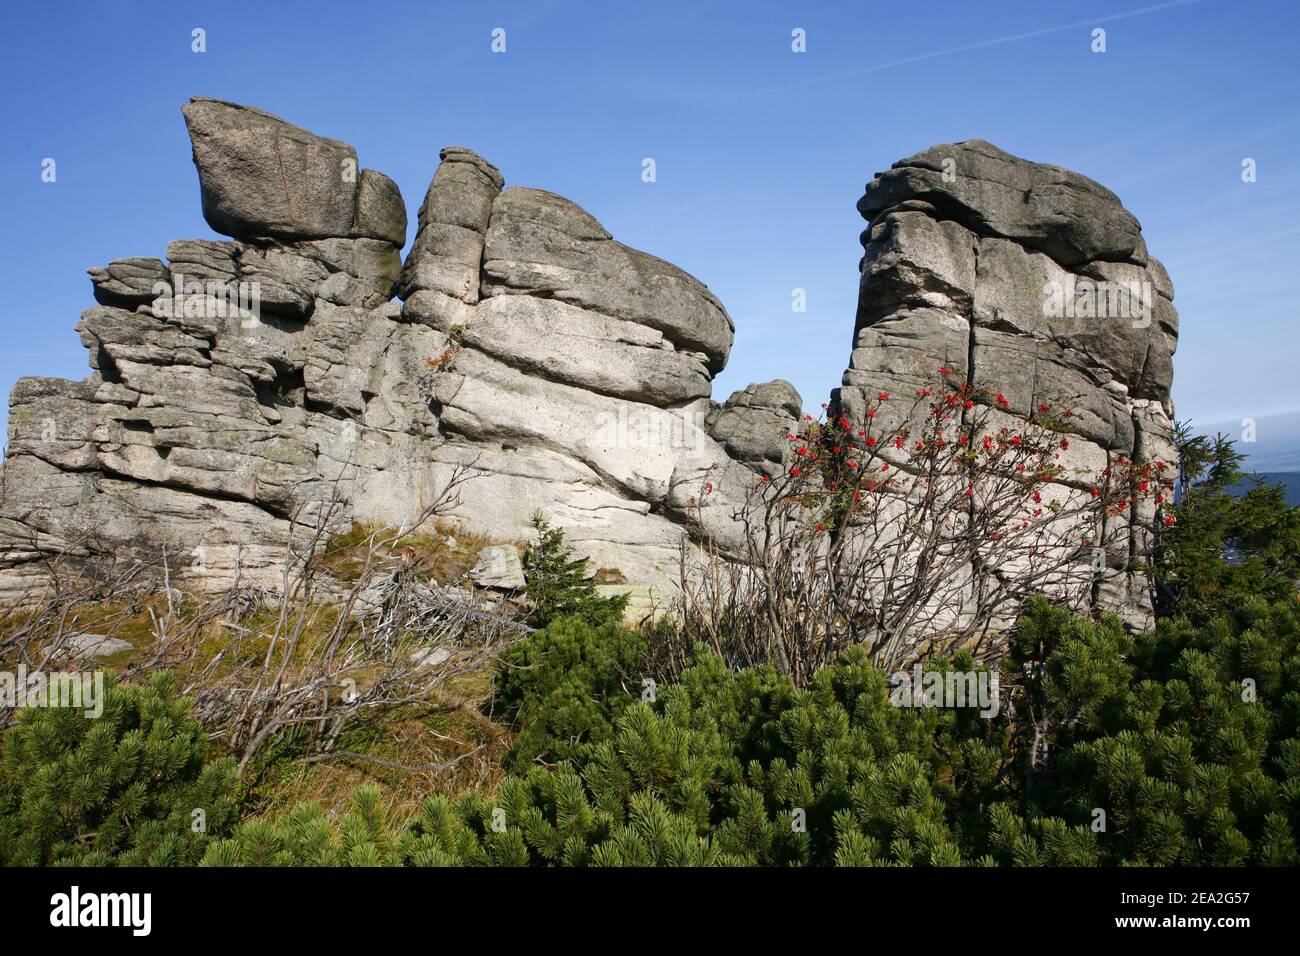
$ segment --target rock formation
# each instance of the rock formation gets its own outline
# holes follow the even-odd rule
[[[496,168],[467,149],[447,147],[420,211],[419,232],[403,266],[406,214],[397,186],[380,173],[359,169],[354,149],[254,109],[206,98],[184,106],[207,222],[233,241],[183,240],[169,244],[165,260],[129,257],[90,271],[97,302],[77,324],[93,372],[84,382],[25,378],[13,390],[0,502],[0,598],[13,598],[44,580],[51,554],[83,559],[168,552],[198,578],[276,581],[291,523],[407,522],[435,497],[457,465],[473,470],[454,515],[490,537],[523,539],[534,513],[541,510],[598,569],[664,601],[675,572],[684,514],[706,476],[751,475],[706,431],[711,379],[725,364],[735,329],[725,310],[703,284],[668,263],[618,243],[585,211],[556,195],[505,184]],[[321,503],[342,497],[343,509],[324,514]]]
[[[932,382],[935,368],[948,367],[954,379],[993,386],[1006,397],[1005,416],[1025,419],[1041,404],[1074,410],[1064,482],[1074,473],[1097,475],[1120,460],[1173,463],[1171,383],[1178,324],[1169,275],[1145,247],[1138,223],[1112,192],[1078,173],[1013,157],[988,143],[977,140],[935,147],[899,162],[869,182],[857,209],[870,224],[860,237],[864,248],[852,355],[834,403],[855,419],[878,389],[908,395]],[[1131,556],[1144,550],[1153,515],[1149,501],[1132,505],[1126,547],[1108,556],[1103,601],[1139,624],[1150,614],[1150,599],[1131,566]]]
[[[723,405],[714,407],[705,418],[705,427],[709,434],[725,448],[729,455],[759,473],[771,475],[777,473],[785,462],[789,448],[786,436],[796,430],[802,413],[800,396],[791,384],[782,379],[767,383],[754,383],[732,394]]]
[[[460,467],[473,474],[452,517],[499,541],[523,540],[540,510],[606,580],[625,580],[642,603],[670,601],[680,550],[708,537],[726,547],[738,543],[732,510],[755,473],[779,470],[802,403],[786,381],[752,385],[716,405],[710,383],[727,362],[735,327],[723,306],[700,281],[668,263],[617,242],[591,215],[559,195],[506,184],[496,167],[466,148],[446,147],[419,211],[417,236],[403,264],[407,219],[398,186],[379,172],[359,168],[355,150],[254,109],[204,98],[185,105],[206,221],[231,241],[183,240],[168,244],[165,259],[129,257],[90,271],[96,301],[76,325],[93,371],[83,382],[23,378],[12,392],[7,456],[0,474],[0,599],[12,599],[43,581],[51,554],[88,562],[137,553],[183,559],[191,576],[220,583],[236,575],[273,584],[291,526],[409,522]],[[851,410],[867,390],[907,387],[939,363],[998,382],[1022,417],[1043,394],[1068,399],[1080,410],[1078,453],[1103,462],[1116,455],[1169,457],[1169,383],[1177,323],[1168,276],[1142,245],[1138,224],[1113,195],[1083,176],[1017,159],[977,140],[929,150],[876,177],[858,206],[868,221],[853,353],[835,402]],[[1146,326],[1045,316],[1043,283],[1150,282],[1154,319]],[[1122,571],[1111,584],[1116,600],[1141,605]],[[1134,514],[1135,535],[1150,517]]]

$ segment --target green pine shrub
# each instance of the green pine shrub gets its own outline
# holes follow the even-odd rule
[[[317,810],[300,810],[276,824],[254,820],[208,852],[208,863],[329,861],[421,865],[922,865],[1295,865],[1300,802],[1300,632],[1295,603],[1256,600],[1202,628],[1185,621],[1162,625],[1155,634],[1130,637],[1115,620],[1085,621],[1038,601],[1028,608],[1002,677],[1015,691],[995,719],[982,718],[975,709],[905,708],[892,704],[886,677],[859,651],[850,652],[799,689],[769,666],[730,671],[718,656],[701,652],[678,683],[660,688],[653,703],[638,700],[613,679],[603,685],[621,701],[604,730],[569,748],[567,760],[505,778],[496,793],[429,797],[412,820],[381,823],[372,811],[354,810],[333,825]],[[570,622],[541,638],[592,641],[596,630]],[[549,682],[573,660],[556,656],[528,673]],[[972,662],[958,658],[950,666],[969,671]]]
[[[380,789],[372,784],[359,786],[352,796],[351,806],[337,821],[331,820],[318,803],[299,804],[282,820],[254,819],[240,823],[230,838],[210,841],[202,860],[204,866],[246,866],[269,867],[304,866],[324,867],[343,866],[362,867],[392,865],[398,862],[397,843],[400,837],[388,820],[380,802]]]
[[[106,682],[103,714],[89,719],[81,709],[37,708],[22,710],[14,726],[0,735],[0,865],[77,865],[84,866],[191,865],[201,859],[208,836],[226,833],[238,819],[238,787],[232,758],[209,759],[206,733],[190,712],[189,701],[176,697],[171,676],[164,673],[137,687]]]
[[[627,605],[627,595],[604,598],[586,578],[586,560],[574,558],[565,542],[563,530],[553,527],[538,512],[532,521],[538,540],[527,548],[522,560],[526,584],[525,595],[532,609],[531,622],[540,628],[561,617],[575,616],[597,626],[621,620]]]
[[[548,762],[571,758],[582,743],[609,739],[616,717],[641,694],[646,652],[646,634],[611,621],[595,627],[579,616],[559,618],[507,651],[499,662],[495,679],[494,705],[501,717],[518,730],[509,759],[518,768],[539,759]]]
[[[1025,801],[1031,813],[1052,813],[1084,823],[1098,810],[1105,811],[1105,831],[1096,835],[1100,862],[1109,864],[1170,865],[1295,865],[1295,836],[1300,830],[1300,618],[1294,598],[1274,602],[1255,596],[1199,627],[1184,619],[1162,622],[1155,632],[1127,639],[1113,623],[1105,640],[1097,637],[1107,626],[1090,625],[1038,602],[1022,622],[1021,632],[1037,634],[1047,654],[1039,687],[1064,727],[1058,738],[1059,758]]]

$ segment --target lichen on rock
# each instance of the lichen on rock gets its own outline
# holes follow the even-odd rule
[[[551,192],[511,185],[493,164],[465,147],[445,147],[419,212],[415,241],[403,263],[407,217],[398,187],[383,174],[359,167],[355,149],[250,107],[198,97],[184,106],[206,221],[229,240],[176,240],[161,258],[132,256],[90,270],[95,300],[77,325],[92,371],[83,382],[25,378],[12,391],[8,456],[0,473],[0,599],[15,599],[39,582],[45,557],[63,553],[87,562],[135,553],[193,556],[184,573],[219,586],[237,574],[274,586],[291,523],[403,522],[418,514],[457,467],[474,473],[451,517],[496,540],[523,540],[539,510],[608,579],[654,603],[671,601],[681,547],[737,546],[735,508],[757,476],[780,471],[801,413],[801,396],[785,381],[749,385],[718,406],[711,401],[712,381],[728,361],[736,326],[706,285],[674,265],[620,243],[587,211]],[[1169,389],[1178,324],[1168,275],[1146,251],[1137,222],[1109,191],[1076,173],[1019,159],[978,140],[932,148],[875,177],[858,206],[867,221],[852,353],[833,407],[852,410],[877,389],[909,389],[940,363],[961,375],[1002,382],[1011,416],[1025,417],[1042,395],[1071,402],[1077,410],[1077,454],[1102,464],[1117,456],[1172,458]],[[1137,288],[1146,324],[1078,319],[1080,295],[1108,284]],[[1106,584],[1138,618],[1147,610],[1130,572],[1118,571]],[[1043,307],[1052,284],[1062,290],[1060,316]],[[320,509],[331,494],[341,494],[341,508]],[[1138,534],[1151,516],[1133,515]]]

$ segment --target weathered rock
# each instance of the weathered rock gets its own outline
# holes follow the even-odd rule
[[[899,163],[870,182],[857,208],[871,223],[865,232],[854,350],[833,404],[857,421],[878,391],[907,396],[933,382],[936,368],[947,367],[953,382],[970,380],[1003,394],[1011,425],[1032,415],[1040,404],[1070,409],[1071,452],[1062,484],[1069,485],[1121,458],[1173,460],[1167,424],[1171,417],[1170,388],[1178,325],[1169,275],[1146,251],[1137,222],[1113,194],[1091,180],[1060,168],[1018,159],[980,140],[935,147]],[[1102,588],[1108,602],[1132,621],[1149,621],[1150,599],[1143,580],[1129,568],[1127,552],[1114,561]],[[877,423],[897,428],[905,414],[888,408]],[[1154,515],[1134,515],[1137,525],[1149,524]],[[1155,437],[1142,449],[1144,433]]]
[[[199,173],[205,220],[218,232],[240,238],[272,236],[293,239],[350,236],[356,214],[359,171],[355,149],[343,142],[318,136],[259,109],[213,99],[195,97],[182,107],[193,147],[193,157]]]
[[[315,295],[338,305],[355,305],[374,309],[391,299],[394,285],[400,274],[402,261],[399,246],[383,240],[367,239],[337,239],[297,242],[292,248],[296,255],[316,262],[325,268],[328,277],[314,289]]]
[[[801,414],[801,398],[786,381],[753,384],[715,406],[710,384],[729,356],[735,326],[705,285],[673,265],[620,243],[588,212],[551,192],[506,185],[497,167],[464,147],[446,147],[421,206],[415,243],[402,263],[406,218],[398,187],[382,174],[357,168],[355,150],[255,109],[199,98],[185,106],[206,220],[231,241],[179,240],[167,245],[165,260],[131,257],[90,271],[97,302],[76,325],[92,369],[84,382],[23,378],[12,393],[8,457],[0,468],[0,600],[15,600],[42,584],[52,554],[88,567],[115,558],[182,559],[176,578],[216,589],[238,580],[276,587],[291,529],[343,530],[356,521],[409,526],[462,468],[471,476],[445,516],[495,540],[524,540],[538,511],[560,529],[606,593],[629,593],[639,614],[672,600],[682,547],[697,555],[703,541],[735,554],[744,544],[735,511],[762,475],[780,471]],[[1002,419],[1015,424],[1045,398],[1072,406],[1074,435],[1058,490],[1122,455],[1147,463],[1172,458],[1169,389],[1178,322],[1169,275],[1146,251],[1136,222],[1107,190],[1075,173],[1023,161],[978,141],[931,149],[878,176],[859,205],[868,220],[851,359],[834,407],[854,415],[878,389],[910,394],[945,364],[953,380],[997,380],[1006,398]],[[481,586],[517,591],[525,584],[516,548],[485,548],[469,577]],[[1102,590],[1140,620],[1144,607],[1128,548],[1114,555]],[[1153,515],[1134,510],[1130,546],[1141,548]],[[1079,304],[1135,312],[1117,322]]]
[[[471,579],[477,586],[502,590],[522,590],[526,584],[521,560],[517,549],[513,545],[486,546],[480,550],[475,564],[469,573]]]
[[[103,660],[132,649],[132,645],[127,641],[105,635],[78,632],[64,635],[57,645],[47,646],[46,651],[59,661],[72,662],[82,662],[90,660]]]
[[[152,302],[158,294],[156,287],[157,283],[171,281],[166,265],[156,258],[133,257],[111,261],[107,267],[88,269],[94,284],[94,296],[101,304],[132,309]]]
[[[535,511],[546,511],[607,581],[628,581],[647,602],[670,581],[689,500],[712,476],[720,485],[732,462],[701,428],[712,374],[731,345],[731,324],[714,298],[687,274],[605,238],[588,277],[575,259],[576,295],[495,285],[481,268],[491,223],[505,239],[526,225],[515,212],[497,213],[502,177],[473,152],[448,146],[421,211],[420,232],[404,270],[396,253],[397,231],[381,228],[397,196],[383,178],[361,175],[353,221],[342,215],[347,182],[321,182],[327,164],[356,154],[256,111],[200,100],[187,109],[208,219],[235,240],[170,242],[167,261],[134,260],[94,274],[99,297],[113,304],[87,311],[78,327],[91,358],[92,375],[85,383],[33,380],[15,390],[0,516],[0,592],[15,594],[39,578],[32,570],[46,554],[204,555],[182,573],[206,585],[271,576],[291,520],[406,522],[434,498],[454,467],[469,467],[476,477],[453,516],[502,539],[523,537]],[[634,284],[619,262],[636,264],[651,278],[644,301],[637,285],[600,293],[595,280]],[[299,174],[275,188],[265,175],[282,157]],[[248,285],[257,290],[256,316],[230,306]],[[144,280],[172,284],[173,297],[155,298]],[[408,298],[406,311],[389,300],[400,277]],[[571,204],[554,200],[571,219],[595,222]],[[321,503],[333,493],[344,497],[338,510]]]
[[[439,646],[418,649],[410,654],[410,661],[422,667],[434,667],[444,663],[452,657],[452,650]]]
[[[317,239],[335,237],[381,239],[400,247],[406,240],[406,211],[396,184],[382,173],[359,169],[355,150],[348,144],[311,133],[262,110],[214,99],[195,97],[182,107],[193,147],[193,157],[199,172],[205,220],[218,232],[238,238]]]
[[[479,299],[480,269],[486,234],[494,203],[504,184],[501,174],[494,166],[472,151],[459,147],[446,147],[440,153],[441,164],[435,174],[419,212],[419,231],[402,273],[400,294],[408,300],[418,291],[430,291],[450,296],[472,304]]]
[[[590,310],[636,322],[660,331],[679,350],[703,353],[712,374],[724,368],[734,335],[734,324],[716,298],[696,279],[664,261],[616,242],[593,217],[571,202],[542,190],[510,187],[494,203],[483,255],[484,295],[537,294],[556,298]]]
[[[790,446],[787,436],[797,431],[802,410],[802,400],[792,385],[782,379],[764,383],[754,383],[732,394],[723,405],[713,408],[705,420],[705,431],[723,447],[731,457],[762,474],[775,475],[780,471]]]
[[[405,244],[407,223],[406,209],[397,185],[388,177],[379,172],[367,169],[361,172],[353,227],[350,233],[351,237],[383,240],[400,247]]]
[[[1140,226],[1115,195],[1089,178],[1059,167],[1022,160],[980,139],[934,147],[897,163],[871,182],[857,207],[865,218],[874,222],[880,214],[912,199],[930,203],[941,217],[953,219],[979,235],[1000,236],[1043,251],[1067,266],[1094,260],[1123,261],[1133,259],[1139,247]]]
[[[326,268],[320,263],[274,245],[261,246],[240,244],[239,253],[239,280],[257,284],[259,300],[262,310],[303,318],[311,314],[315,298],[329,274]]]
[[[92,439],[100,407],[95,400],[97,388],[94,382],[71,382],[59,378],[20,378],[10,396],[8,457],[32,456],[66,472],[89,471],[96,468],[96,446]]]
[[[176,240],[168,244],[166,252],[172,278],[178,273],[203,281],[211,279],[227,282],[238,275],[238,245],[231,242],[208,240]]]
[[[628,400],[666,407],[710,395],[710,373],[696,354],[676,351],[661,332],[638,323],[617,319],[555,300],[527,296],[497,296],[480,303],[462,327],[460,341],[529,374]]]

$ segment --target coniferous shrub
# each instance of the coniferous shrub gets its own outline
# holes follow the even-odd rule
[[[209,760],[205,731],[191,714],[188,700],[176,697],[170,674],[159,674],[142,686],[107,684],[101,716],[89,719],[80,708],[35,708],[23,710],[13,727],[0,735],[0,865],[190,865],[201,859],[207,835],[223,834],[237,821],[238,795],[234,761],[228,758]]]
[[[1105,829],[1096,835],[1099,862],[1150,865],[1293,865],[1299,861],[1294,840],[1300,829],[1300,671],[1300,623],[1294,598],[1271,602],[1257,596],[1199,626],[1184,619],[1162,622],[1154,633],[1136,636],[1126,648],[1114,626],[1107,647],[1093,641],[1092,656],[1078,647],[1102,629],[1037,603],[1020,629],[1037,632],[1047,653],[1041,684],[1061,716],[1077,712],[1083,718],[1060,735],[1060,758],[1027,802],[1030,812],[1050,812],[1083,822],[1103,810]]]
[[[608,739],[617,715],[640,696],[646,647],[646,634],[611,621],[596,627],[579,616],[558,618],[506,652],[499,663],[495,680],[494,703],[500,716],[518,730],[510,756],[513,766],[523,766],[539,758],[549,762],[572,757],[581,744]]]
[[[526,584],[525,595],[532,609],[531,622],[541,628],[560,617],[575,616],[595,625],[621,620],[627,604],[626,594],[608,598],[599,594],[593,584],[586,580],[586,559],[574,558],[565,541],[562,529],[552,527],[540,513],[533,516],[533,524],[538,540],[527,548],[522,560]]]
[[[1255,482],[1242,494],[1242,487],[1250,482],[1243,470],[1244,456],[1224,437],[1191,436],[1186,426],[1180,424],[1175,438],[1180,456],[1179,500],[1169,524],[1160,528],[1161,542],[1153,569],[1157,584],[1157,610],[1163,618],[1185,617],[1200,624],[1254,596],[1279,601],[1294,596],[1300,572],[1300,508],[1288,507],[1280,485]]]
[[[494,794],[431,795],[413,819],[379,828],[330,823],[317,812],[302,818],[315,827],[330,826],[330,853],[275,856],[274,847],[303,845],[294,816],[276,824],[254,821],[208,854],[208,863],[319,859],[429,865],[1294,865],[1300,808],[1300,727],[1300,624],[1294,603],[1258,600],[1201,628],[1183,620],[1134,639],[1114,621],[1089,622],[1035,601],[1022,620],[1020,639],[1004,669],[1014,704],[988,720],[971,708],[895,707],[886,677],[856,650],[822,670],[802,689],[769,666],[732,671],[714,654],[701,654],[677,684],[661,687],[654,702],[631,700],[612,718],[608,735],[573,747],[570,760],[506,778]]]
[[[318,803],[298,804],[283,820],[253,819],[239,824],[231,838],[211,841],[201,862],[206,866],[354,866],[358,867],[392,865],[398,862],[397,844],[401,836],[390,823],[380,804],[380,790],[371,783],[357,788],[347,811],[336,821],[330,819]]]

